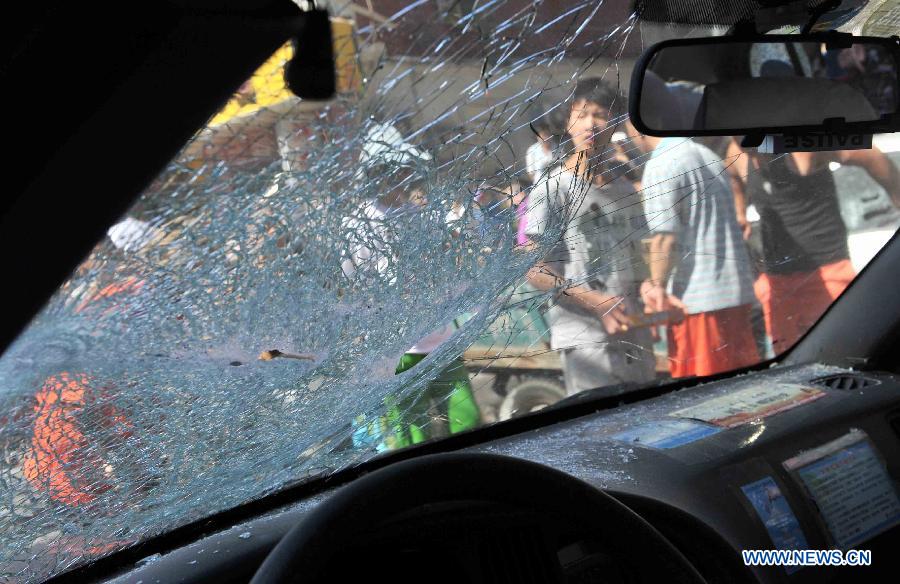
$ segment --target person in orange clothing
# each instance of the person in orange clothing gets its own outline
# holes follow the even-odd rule
[[[844,258],[837,261],[827,263],[811,270],[791,273],[761,273],[754,285],[755,292],[763,308],[766,330],[771,338],[774,352],[778,354],[788,349],[802,337],[815,323],[833,302],[839,297],[856,276],[856,272],[849,258]]]
[[[134,425],[120,408],[114,405],[114,388],[83,372],[68,370],[60,363],[61,370],[46,377],[35,394],[34,418],[31,445],[23,459],[23,476],[36,490],[48,494],[53,501],[71,507],[83,507],[95,504],[100,497],[121,482],[123,469],[115,468],[106,449],[120,447],[134,438]],[[134,276],[127,276],[105,285],[95,279],[71,300],[71,314],[98,323],[111,313],[128,309],[128,301],[137,297],[144,287],[144,281]]]
[[[94,391],[91,386],[94,382],[87,374],[63,372],[47,378],[36,394],[35,417],[31,448],[24,458],[23,475],[37,490],[48,493],[53,500],[68,506],[83,506],[91,504],[101,495],[112,488],[111,473],[96,446],[92,445],[82,430],[78,415],[87,407],[91,407],[102,394]],[[122,413],[110,405],[103,405],[99,407],[101,424],[114,430],[114,434],[124,440],[132,435],[132,426]]]
[[[94,306],[99,301],[122,294],[138,294],[146,282],[134,276],[129,276],[119,281],[107,285],[93,293],[85,294],[83,299],[76,305],[73,311],[77,314],[83,312],[89,307]],[[104,311],[103,316],[116,309],[115,303]]]
[[[749,201],[760,215],[759,226],[762,244],[761,272],[753,288],[763,308],[766,326],[775,354],[783,353],[801,338],[857,275],[850,261],[847,229],[840,212],[836,186],[828,163],[834,162],[861,167],[887,191],[896,206],[900,201],[900,173],[891,161],[877,149],[828,152],[798,152],[780,156],[762,154],[750,149],[741,149],[736,140],[730,145],[727,155],[733,190],[746,192]]]

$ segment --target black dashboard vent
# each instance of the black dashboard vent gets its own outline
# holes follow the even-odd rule
[[[811,383],[831,389],[840,390],[856,390],[880,384],[879,380],[867,377],[857,374],[836,374],[818,378],[811,380]]]

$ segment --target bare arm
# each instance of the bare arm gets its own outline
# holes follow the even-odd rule
[[[838,152],[838,161],[844,164],[859,166],[866,170],[868,174],[886,190],[895,206],[900,207],[900,173],[897,168],[885,154],[876,148],[866,150],[848,150]]]
[[[748,239],[751,234],[751,226],[746,216],[747,202],[745,187],[745,178],[748,172],[749,157],[743,153],[737,143],[732,141],[729,145],[726,155],[725,164],[729,177],[734,199],[737,221],[742,231],[744,239]]]
[[[670,274],[676,263],[672,253],[677,242],[677,237],[671,233],[658,233],[651,238],[649,247],[651,262],[649,267],[651,276],[651,284],[665,286]]]
[[[551,291],[564,287],[559,301],[571,307],[577,307],[592,313],[601,321],[607,333],[612,334],[627,330],[630,320],[623,310],[621,297],[607,295],[592,289],[583,284],[575,284],[569,283],[551,268],[549,264],[542,261],[531,268],[527,274],[528,281],[536,288],[543,291]]]
[[[655,235],[651,238],[649,247],[650,257],[650,279],[641,286],[641,293],[646,309],[651,312],[660,312],[668,310],[673,307],[684,311],[685,307],[681,300],[668,294],[665,289],[672,270],[678,262],[673,253],[678,239],[675,234],[662,232]]]

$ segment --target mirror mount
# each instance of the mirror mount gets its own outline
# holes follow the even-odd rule
[[[824,33],[820,33],[828,50],[848,49],[852,47],[854,39],[854,36],[850,33],[845,33],[837,31],[829,31]]]
[[[727,36],[734,38],[739,38],[743,40],[752,40],[758,37],[762,34],[758,29],[755,21],[751,19],[742,19],[735,24],[728,32]]]
[[[766,134],[762,133],[750,133],[743,136],[740,145],[743,148],[758,148],[762,144],[766,137]]]
[[[830,11],[840,7],[841,0],[832,0],[826,1],[814,8],[810,8],[808,0],[794,0],[790,2],[777,2],[761,3],[755,12],[755,16],[743,19],[734,24],[728,35],[743,38],[747,38],[779,28],[805,22],[800,34],[809,34],[821,18]]]
[[[830,11],[839,7],[841,3],[841,0],[833,0],[824,2],[815,8],[810,10],[810,18],[801,30],[801,34],[810,34],[814,26],[823,15]]]

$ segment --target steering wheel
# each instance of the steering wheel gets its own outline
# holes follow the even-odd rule
[[[297,581],[299,574],[307,584],[334,581],[329,575],[345,546],[366,528],[425,505],[459,501],[479,501],[550,513],[584,525],[600,538],[609,552],[636,571],[641,581],[655,582],[660,581],[699,584],[705,580],[681,553],[661,534],[641,517],[611,496],[584,482],[558,470],[512,457],[479,453],[450,453],[424,456],[393,464],[363,477],[340,489],[287,533],[271,552],[252,579],[251,584],[277,584]]]

